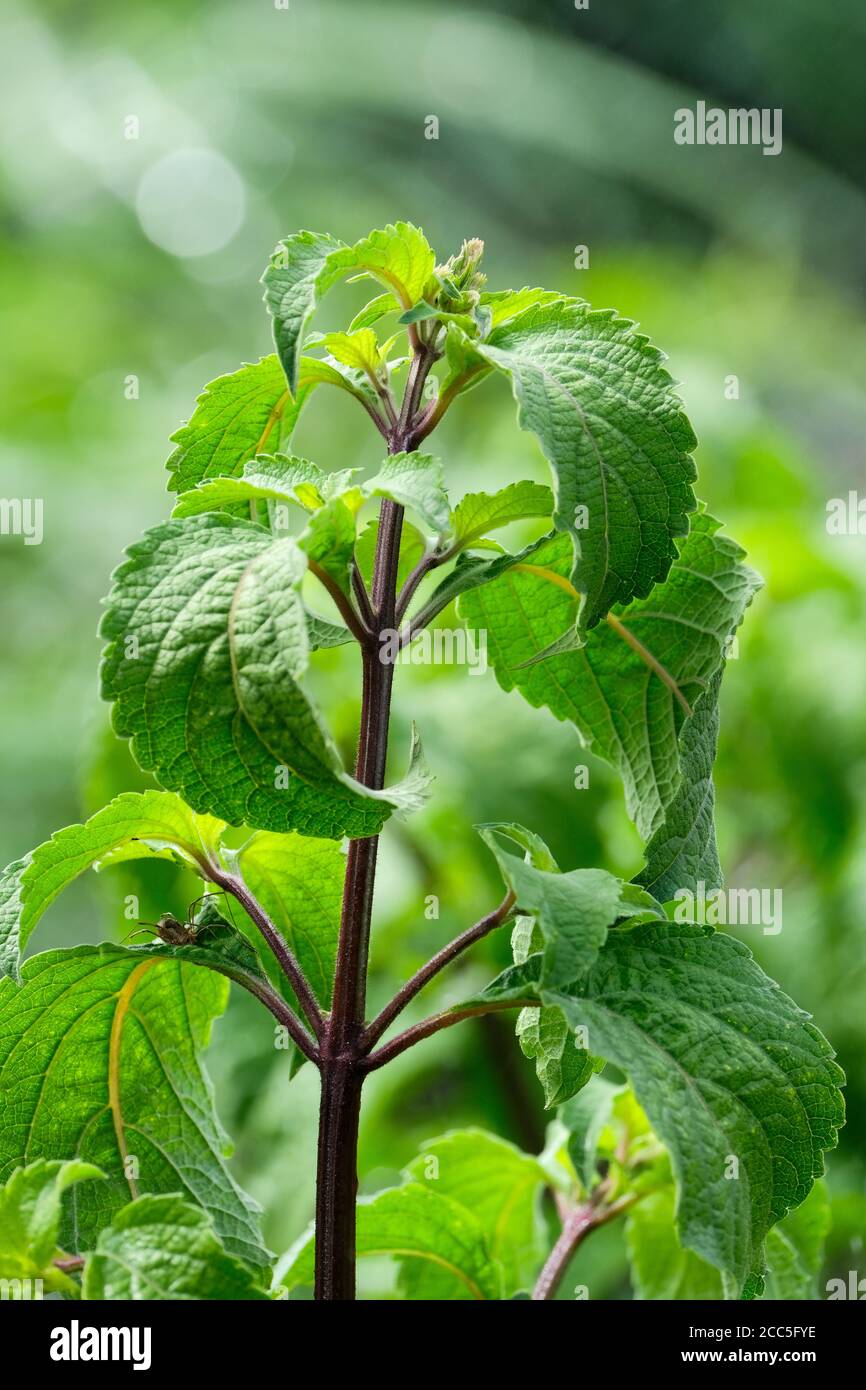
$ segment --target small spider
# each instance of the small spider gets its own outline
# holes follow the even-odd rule
[[[226,895],[205,893],[189,905],[186,922],[179,921],[173,914],[167,913],[162,914],[156,923],[140,922],[138,927],[126,936],[125,940],[129,940],[137,935],[155,930],[159,938],[167,944],[177,946],[194,944],[202,932],[208,930],[208,924],[196,923],[194,919],[194,909],[207,898]]]

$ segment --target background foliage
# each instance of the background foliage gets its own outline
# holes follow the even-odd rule
[[[866,924],[864,539],[827,536],[825,502],[864,485],[866,130],[858,119],[866,33],[856,0],[841,0],[827,14],[799,0],[744,1],[626,0],[577,13],[562,0],[475,5],[293,0],[287,12],[263,1],[86,6],[61,1],[8,6],[0,30],[0,110],[6,135],[0,192],[5,238],[1,495],[44,498],[44,544],[1,538],[0,585],[5,607],[0,733],[5,788],[0,850],[3,863],[142,780],[95,694],[97,606],[128,538],[163,516],[167,437],[189,413],[200,384],[270,349],[257,278],[277,237],[297,227],[329,228],[347,241],[401,216],[419,223],[439,249],[482,235],[492,284],[545,284],[624,311],[668,351],[698,440],[699,490],[768,581],[749,614],[725,682],[717,778],[720,849],[729,884],[784,889],[784,930],[732,929],[829,1034],[848,1076],[849,1122],[828,1167],[833,1210],[827,1276],[861,1266],[866,1207]],[[462,667],[400,668],[393,745],[402,754],[416,717],[439,783],[425,813],[385,829],[370,992],[375,1006],[433,950],[499,900],[495,868],[470,826],[481,820],[523,820],[544,836],[564,869],[594,864],[631,877],[641,860],[615,775],[591,761],[589,790],[574,791],[575,735]],[[435,1038],[371,1080],[362,1136],[364,1191],[387,1186],[430,1134],[478,1124],[537,1152],[545,1134],[539,1091],[505,1021],[492,1017]],[[284,1250],[312,1213],[317,1080],[308,1066],[289,1084],[267,1020],[249,999],[234,996],[208,1055],[239,1181],[265,1205],[267,1243]],[[516,430],[506,382],[491,381],[465,399],[436,437],[452,496],[548,471],[531,437]],[[184,906],[196,893],[169,863],[146,863],[86,876],[47,916],[37,947],[124,935],[124,895],[139,893],[143,918]],[[702,98],[713,104],[783,107],[785,151],[772,160],[755,148],[682,149],[672,142],[673,110]],[[294,443],[333,468],[377,463],[378,440],[352,402],[321,393],[309,406]],[[578,1258],[593,1297],[631,1297],[621,1224],[596,1233]],[[355,736],[354,655],[332,652],[318,690],[348,760]],[[507,962],[507,941],[494,939],[439,994],[448,1003]],[[333,327],[356,297],[345,287],[319,321]],[[177,163],[178,150],[217,151],[224,163]],[[383,1289],[387,1271],[361,1263],[368,1289]],[[440,117],[439,141],[424,140],[427,115]],[[424,918],[429,893],[440,896],[440,919]],[[589,246],[590,269],[573,267],[578,244]],[[739,400],[725,399],[728,375],[739,376]],[[140,119],[139,139],[123,137],[129,115]],[[129,375],[139,378],[139,399],[125,398]]]

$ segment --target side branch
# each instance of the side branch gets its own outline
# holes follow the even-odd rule
[[[308,558],[308,568],[320,582],[329,594],[351,633],[362,646],[368,645],[372,635],[370,630],[358,616],[350,601],[330,575],[315,561]]]
[[[399,594],[396,605],[396,617],[398,622],[403,618],[414,594],[426,575],[451,559],[456,552],[455,547],[438,552],[434,550],[421,558],[407,578]]]
[[[320,1053],[315,1043],[301,1023],[294,1012],[270,984],[255,977],[244,970],[233,971],[227,968],[223,973],[240,985],[263,1004],[286,1030],[292,1040],[306,1058],[318,1066],[320,1062]]]
[[[571,1260],[582,1242],[589,1233],[614,1219],[638,1200],[640,1194],[630,1193],[611,1204],[605,1204],[607,1189],[602,1182],[588,1202],[575,1208],[566,1215],[560,1235],[539,1276],[531,1296],[532,1301],[546,1301],[554,1298]]]
[[[324,1019],[320,1007],[299,963],[287,943],[257,900],[240,878],[210,863],[207,871],[209,879],[236,899],[259,930],[273,953],[294,990],[300,1005],[317,1039],[321,1039]]]
[[[504,922],[515,902],[514,892],[509,892],[499,906],[444,947],[404,984],[366,1030],[361,1040],[362,1052],[369,1053],[393,1021],[422,989],[444,968],[475,943]]]
[[[410,1027],[367,1057],[361,1064],[365,1071],[372,1071],[388,1063],[410,1047],[441,1030],[450,1027],[470,1018],[516,1008],[541,1007],[541,1001],[535,997],[526,999],[493,1001],[450,1011],[444,1011]]]

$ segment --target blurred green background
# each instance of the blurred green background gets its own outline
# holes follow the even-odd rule
[[[258,279],[277,237],[306,226],[350,240],[399,217],[420,223],[443,260],[467,235],[483,236],[491,287],[545,284],[632,316],[668,353],[698,437],[699,493],[746,549],[768,584],[748,615],[724,684],[718,773],[719,837],[729,884],[784,888],[784,929],[775,937],[740,929],[766,969],[818,1019],[848,1073],[849,1124],[829,1165],[835,1215],[827,1274],[863,1268],[866,1161],[866,641],[866,537],[827,534],[827,499],[866,492],[865,127],[861,116],[866,16],[857,0],[822,9],[803,0],[610,0],[580,12],[567,0],[465,5],[334,0],[154,0],[138,5],[11,2],[0,21],[2,296],[0,495],[44,499],[44,543],[0,536],[4,653],[0,683],[3,789],[0,853],[7,862],[121,790],[144,786],[96,695],[98,603],[125,545],[168,512],[163,466],[168,440],[205,382],[271,349]],[[593,762],[589,790],[573,790],[573,766],[585,760],[574,732],[458,667],[400,670],[393,746],[402,756],[415,717],[438,779],[436,800],[420,818],[386,829],[378,894],[371,993],[376,1004],[429,953],[498,901],[496,877],[470,826],[481,819],[521,819],[548,839],[564,868],[598,864],[630,876],[642,862],[615,777]],[[438,1036],[370,1083],[362,1140],[364,1188],[384,1186],[430,1134],[472,1122],[538,1149],[546,1125],[533,1075],[501,1018]],[[270,1027],[246,998],[233,1000],[209,1054],[223,1120],[236,1140],[235,1173],[265,1206],[267,1239],[281,1252],[312,1215],[316,1083],[308,1067],[289,1085]],[[453,495],[547,472],[533,439],[517,430],[507,385],[490,381],[454,409],[435,439]],[[195,896],[165,863],[80,882],[48,915],[36,948],[124,933],[123,895],[138,892],[144,917]],[[770,159],[756,147],[677,147],[673,110],[696,103],[783,108],[784,152]],[[317,393],[296,436],[297,450],[332,468],[377,462],[377,439],[353,402]],[[595,1297],[630,1298],[621,1231],[609,1227],[580,1252],[580,1277]],[[348,759],[358,716],[344,652],[328,655],[317,686]],[[495,939],[440,987],[439,1002],[455,997],[505,960],[507,941]],[[363,286],[329,299],[319,322],[338,329]],[[441,898],[439,920],[423,916],[428,893]]]

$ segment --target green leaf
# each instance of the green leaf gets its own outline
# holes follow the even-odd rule
[[[572,1027],[586,1028],[590,1049],[626,1072],[654,1130],[669,1152],[679,1192],[678,1218],[681,1243],[745,1287],[748,1277],[759,1279],[763,1266],[763,1243],[770,1228],[807,1197],[815,1178],[823,1173],[823,1151],[834,1147],[845,1112],[839,1087],[845,1080],[829,1045],[805,1014],[760,970],[745,945],[707,927],[645,924],[611,931],[594,968],[566,991],[538,988],[539,957],[506,971],[480,998],[490,1000],[526,999],[534,990],[544,1003],[559,1005]]]
[[[434,255],[420,231],[409,224],[399,223],[374,232],[351,248],[327,235],[302,231],[278,244],[263,278],[266,304],[273,319],[275,343],[291,389],[295,391],[301,346],[308,323],[320,298],[344,275],[361,272],[380,280],[395,294],[404,309],[412,306],[420,297],[433,268]],[[369,326],[354,324],[353,329]]]
[[[15,1168],[0,1191],[0,1280],[42,1280],[43,1291],[64,1293],[77,1298],[78,1290],[74,1280],[52,1264],[53,1260],[64,1253],[58,1244],[64,1194],[78,1182],[103,1179],[103,1173],[94,1165],[77,1160],[66,1161],[38,1159],[24,1167]]]
[[[622,917],[642,919],[662,915],[654,900],[633,885],[625,883],[603,870],[583,869],[566,872],[542,870],[506,851],[496,836],[509,834],[515,828],[504,825],[491,824],[478,827],[482,839],[494,855],[506,886],[515,894],[517,910],[532,915],[538,924],[544,944],[541,979],[542,986],[554,988],[568,985],[593,965],[612,925]]]
[[[310,651],[323,650],[349,644],[355,640],[349,630],[340,624],[334,624],[308,611],[307,615],[307,625],[308,639]]]
[[[330,1004],[340,924],[341,907],[346,861],[343,849],[333,840],[312,838],[294,834],[279,835],[258,831],[237,851],[224,853],[287,941],[299,962],[320,1004],[326,1010]],[[271,960],[271,978],[277,983],[283,983],[282,974]],[[266,960],[269,955],[266,947],[258,947]]]
[[[571,721],[592,751],[615,767],[624,782],[628,811],[645,841],[659,830],[682,782],[680,737],[686,716],[676,694],[614,628],[605,623],[592,631],[585,646],[524,666],[574,624],[576,605],[567,578],[571,561],[568,538],[558,535],[544,540],[516,559],[536,567],[529,573],[496,561],[481,561],[496,578],[462,594],[458,612],[468,626],[487,630],[488,657],[504,690],[518,689],[533,707],[547,706],[558,719]],[[741,547],[719,533],[719,524],[704,513],[696,515],[667,581],[619,612],[617,620],[661,665],[694,710],[723,666],[726,648],[761,580],[743,563]]]
[[[397,577],[397,589],[401,588],[410,573],[426,552],[426,544],[424,538],[416,528],[404,520],[402,528]],[[378,533],[378,519],[373,519],[359,533],[356,544],[355,555],[359,570],[368,587],[372,581]]]
[[[430,455],[414,452],[391,455],[382,466],[377,475],[363,486],[367,496],[386,497],[413,511],[424,525],[438,534],[447,533],[450,522],[450,509],[443,483],[441,462]]]
[[[371,327],[389,314],[399,314],[401,304],[392,292],[386,292],[374,298],[358,313],[349,325],[349,333],[354,332],[362,328]]]
[[[122,794],[82,825],[72,825],[60,831],[24,859],[10,865],[0,877],[0,973],[19,980],[19,959],[39,918],[60,892],[86,869],[111,856],[121,846],[126,847],[126,857],[161,853],[168,848],[199,873],[224,828],[222,821],[193,813],[174,793],[157,791]]]
[[[131,739],[135,759],[199,811],[214,814],[232,824],[281,831],[295,829],[329,838],[375,834],[398,802],[361,787],[343,771],[334,745],[299,683],[308,663],[307,618],[299,593],[306,557],[290,538],[275,540],[262,527],[215,513],[156,526],[128,550],[129,560],[117,570],[101,633],[108,641],[102,668],[103,697],[114,701],[113,721],[116,733]]]
[[[136,959],[176,959],[208,968],[258,994],[259,987],[268,983],[268,977],[253,941],[225,919],[216,905],[219,899],[216,894],[205,897],[194,919],[195,940],[179,944],[170,944],[157,937],[151,944],[134,946],[131,950]]]
[[[220,377],[205,387],[190,421],[171,436],[177,446],[166,465],[170,472],[169,488],[181,494],[214,475],[237,475],[246,461],[264,449],[269,438],[292,407],[284,373],[276,356],[272,354],[253,364],[245,364],[234,373]]]
[[[119,1210],[110,1225],[101,1230],[94,1253],[87,1259],[81,1292],[86,1300],[268,1300],[268,1295],[250,1269],[227,1253],[206,1213],[177,1195],[144,1196]]]
[[[723,1300],[727,1294],[721,1274],[699,1256],[679,1245],[675,1221],[675,1197],[673,1187],[667,1186],[640,1199],[630,1213],[625,1233],[636,1298],[647,1300]],[[830,1206],[824,1181],[816,1181],[807,1199],[769,1232],[766,1241],[766,1286],[763,1297],[771,1300],[798,1301],[817,1299],[817,1282],[823,1259],[824,1243],[830,1224]]]
[[[344,245],[329,235],[302,231],[279,243],[262,278],[265,289],[265,302],[273,320],[274,342],[290,388],[293,392],[297,389],[301,345],[307,325],[319,299],[341,276],[343,270],[332,267],[331,258]]]
[[[814,1300],[820,1297],[816,1283],[823,1264],[825,1241],[831,1226],[831,1209],[826,1183],[818,1180],[802,1204],[790,1212],[784,1220],[771,1230],[767,1238],[766,1253],[768,1270],[764,1297],[770,1300]]]
[[[547,305],[561,300],[566,302],[568,297],[557,292],[537,288],[525,287],[519,290],[494,291],[482,293],[480,303],[490,311],[490,329],[494,328],[515,318],[526,310],[537,305]]]
[[[582,1090],[602,1063],[592,1057],[584,1048],[577,1046],[571,1030],[561,1010],[553,1005],[539,1008],[526,1008],[520,1011],[516,1024],[516,1033],[521,1050],[525,1056],[535,1062],[536,1075],[543,1089],[545,1109],[556,1107]]]
[[[339,495],[312,514],[303,533],[298,539],[298,544],[307,556],[312,565],[316,565],[335,582],[344,595],[351,596],[356,532],[356,514]]]
[[[539,1202],[541,1190],[549,1180],[537,1159],[524,1153],[510,1143],[478,1129],[455,1131],[425,1142],[419,1156],[406,1169],[407,1178],[457,1202],[479,1222],[490,1253],[502,1266],[505,1297],[530,1282],[538,1267],[540,1257]]]
[[[550,545],[551,535],[532,542],[518,553],[499,552],[492,559],[464,552],[458,553],[455,566],[436,587],[415,618],[416,622],[426,625],[449,605],[453,600],[477,587],[490,584],[511,569],[533,560],[537,553],[547,554],[546,546]],[[488,542],[485,548],[495,546],[496,542]],[[463,616],[462,606],[458,611]]]
[[[532,951],[544,951],[542,968],[544,983],[568,983],[592,964],[611,924],[620,917],[651,909],[651,901],[602,871],[584,870],[562,875],[542,839],[521,825],[500,823],[477,827],[496,858],[506,884],[516,895],[518,909],[529,910],[534,915],[518,917],[511,939],[515,962],[522,965]],[[577,1046],[562,1011],[554,1006],[521,1010],[516,1023],[516,1032],[523,1055],[535,1061],[536,1074],[544,1092],[545,1108],[556,1106],[580,1090],[601,1064],[582,1047]],[[505,836],[526,850],[525,862],[505,851],[498,838]]]
[[[337,332],[326,334],[319,342],[308,346],[323,346],[326,350],[337,362],[361,372],[376,375],[381,365],[379,346],[376,334],[370,327],[365,327],[349,332]]]
[[[289,455],[260,455],[248,460],[240,476],[210,479],[180,496],[172,513],[172,517],[185,517],[259,500],[294,504],[308,511],[313,511],[322,506],[327,498],[349,485],[353,470],[329,475],[309,461]]]
[[[374,231],[350,248],[338,253],[334,258],[334,265],[340,267],[340,273],[350,273],[360,270],[385,283],[396,295],[404,309],[410,308],[420,299],[433,271],[435,255],[419,228],[404,222],[399,222],[380,230]]]
[[[678,890],[696,891],[697,881],[703,881],[706,891],[713,891],[724,882],[717,852],[714,818],[715,795],[712,774],[716,751],[719,719],[718,706],[719,692],[724,669],[723,665],[711,678],[706,693],[697,703],[694,714],[683,723],[680,739],[680,784],[666,810],[665,818],[645,848],[646,865],[635,880],[660,902],[672,901]]]
[[[425,300],[421,300],[399,316],[398,323],[407,325],[418,323],[438,316],[436,308]]]
[[[631,322],[617,317],[613,311],[597,311],[580,301],[561,299],[536,304],[494,329],[476,349],[487,362],[511,375],[521,426],[535,433],[553,469],[556,499],[555,525],[572,537],[574,552],[573,585],[582,595],[575,621],[581,635],[601,620],[615,604],[648,595],[655,584],[665,578],[676,555],[675,538],[688,532],[688,515],[696,506],[692,485],[696,470],[689,454],[696,442],[660,353]]]
[[[494,494],[480,493],[466,494],[454,510],[450,525],[454,536],[454,545],[462,549],[467,548],[490,531],[519,520],[536,517],[549,517],[553,509],[553,497],[549,488],[530,481],[521,481],[507,486]]]
[[[610,1122],[616,1098],[626,1089],[598,1076],[593,1076],[579,1093],[566,1100],[559,1110],[559,1118],[568,1135],[566,1146],[569,1157],[587,1193],[591,1192],[598,1178],[596,1163],[598,1145],[602,1132]]]
[[[359,1257],[371,1255],[391,1255],[403,1262],[418,1260],[428,1262],[443,1272],[440,1299],[500,1299],[502,1287],[501,1269],[489,1252],[480,1222],[459,1203],[420,1184],[412,1183],[399,1188],[387,1189],[373,1197],[360,1200],[357,1205],[357,1253]],[[289,1289],[314,1283],[315,1236],[311,1234],[302,1239],[287,1255],[287,1268],[281,1282]]]
[[[99,1232],[118,1210],[141,1193],[181,1192],[211,1213],[226,1250],[258,1268],[268,1264],[253,1203],[235,1184],[223,1162],[230,1148],[213,1110],[211,1087],[200,1061],[214,1021],[225,1009],[229,986],[218,974],[189,965],[157,948],[145,952],[104,945],[48,952],[24,963],[20,988],[8,980],[0,982],[0,1182],[19,1164],[71,1154],[102,1169],[107,1181],[75,1189],[68,1216],[61,1227],[60,1245],[76,1253],[94,1249]]]
[[[635,1297],[640,1300],[659,1300],[722,1301],[725,1295],[722,1277],[718,1270],[692,1251],[682,1247],[677,1238],[675,1219],[675,1194],[672,1186],[667,1186],[642,1198],[629,1214],[626,1226],[626,1242]]]

